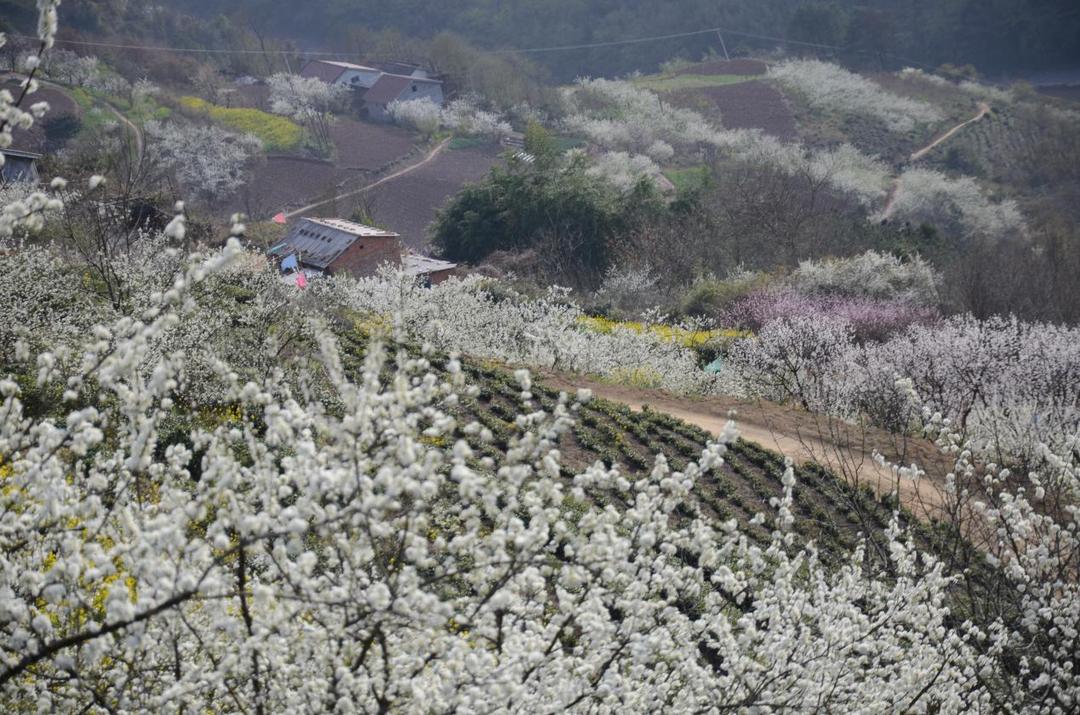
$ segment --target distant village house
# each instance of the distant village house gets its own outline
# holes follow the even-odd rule
[[[308,63],[301,72],[301,76],[316,78],[328,83],[349,87],[357,93],[363,111],[369,118],[379,121],[390,121],[388,106],[395,101],[426,98],[440,105],[444,102],[443,82],[431,77],[429,72],[419,66],[393,62],[362,65],[339,61],[315,60]]]
[[[457,267],[456,264],[410,253],[404,247],[399,234],[346,220],[331,218],[302,218],[294,226],[283,242],[273,247],[268,253],[271,258],[280,261],[295,255],[300,268],[310,275],[346,274],[358,277],[374,275],[381,266],[388,264],[396,267],[432,286],[447,279]]]
[[[37,166],[37,162],[42,158],[42,154],[12,149],[3,149],[4,162],[0,169],[0,185],[11,183],[31,183],[36,184],[40,182],[40,178]]]

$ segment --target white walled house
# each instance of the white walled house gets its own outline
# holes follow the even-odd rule
[[[345,62],[321,60],[315,60],[308,63],[301,72],[301,76],[318,78],[327,83],[350,87],[356,89],[369,89],[385,74],[383,70],[377,68]]]
[[[328,83],[349,87],[356,91],[355,97],[364,114],[371,119],[378,121],[392,121],[387,108],[392,102],[426,98],[441,106],[444,102],[443,82],[432,78],[427,70],[415,65],[394,62],[384,63],[374,63],[370,66],[337,61],[315,60],[308,63],[301,72],[301,76],[316,78]]]
[[[378,121],[392,121],[387,106],[396,101],[404,101],[420,99],[429,99],[440,106],[444,103],[444,98],[442,82],[433,79],[385,74],[362,96],[364,108],[369,118]]]

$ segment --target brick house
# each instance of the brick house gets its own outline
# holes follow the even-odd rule
[[[382,265],[390,264],[433,285],[444,280],[458,267],[454,264],[410,253],[404,249],[399,234],[350,221],[333,218],[302,218],[293,227],[284,241],[269,250],[268,255],[278,262],[295,255],[300,267],[310,274],[346,274],[358,277],[374,275]]]

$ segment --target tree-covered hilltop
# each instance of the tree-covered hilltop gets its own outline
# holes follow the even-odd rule
[[[847,0],[805,3],[794,0],[679,0],[661,5],[643,0],[612,2],[509,0],[501,3],[490,0],[413,0],[389,3],[369,0],[313,0],[298,17],[293,6],[269,0],[240,0],[230,4],[230,12],[245,12],[265,23],[273,34],[301,34],[310,41],[341,42],[355,26],[394,30],[406,35],[429,37],[447,29],[488,48],[520,48],[588,44],[722,27],[739,32],[843,47],[852,61],[903,63],[905,59],[927,64],[973,64],[987,72],[1056,67],[1080,61],[1080,11],[1071,0]],[[544,55],[542,61],[564,80],[579,75],[608,75],[648,68],[679,54],[691,58],[720,48],[717,36],[709,34],[666,41]],[[733,34],[727,38],[728,49],[764,49],[777,43]],[[174,6],[208,14],[222,14],[221,5],[213,0],[180,0]]]

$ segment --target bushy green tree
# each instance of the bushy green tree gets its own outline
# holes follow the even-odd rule
[[[662,209],[654,188],[644,183],[623,195],[605,180],[587,174],[587,159],[581,155],[551,163],[513,159],[507,168],[497,168],[481,183],[467,187],[440,213],[434,232],[434,243],[447,259],[477,264],[496,251],[520,251],[538,246],[543,240],[558,236],[574,245],[574,264],[587,275],[600,276],[611,263],[615,242],[633,225]]]

